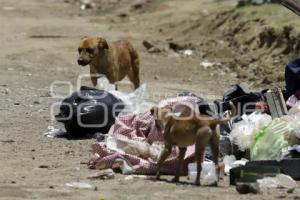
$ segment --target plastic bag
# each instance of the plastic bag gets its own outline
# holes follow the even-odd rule
[[[211,161],[204,161],[202,164],[202,168],[200,176],[200,181],[202,185],[210,185],[216,183],[218,179],[217,178],[215,167],[215,164]],[[195,163],[191,163],[189,164],[188,165],[188,175],[189,179],[191,182],[195,182],[197,174],[197,164]]]
[[[256,133],[254,141],[253,141],[250,153],[251,155],[251,160],[276,160],[280,159],[281,150],[287,147],[288,146],[288,142],[283,138],[285,138],[285,134],[290,134],[295,128],[295,124],[291,122],[286,121],[280,118],[277,118],[272,121],[268,126],[261,128],[259,132]]]
[[[155,142],[152,144],[150,144],[145,141],[135,140],[129,139],[125,137],[120,137],[108,136],[106,140],[106,145],[108,149],[115,151],[122,154],[128,154],[135,155],[139,157],[147,158],[151,158],[154,162],[158,161],[160,155],[164,148],[164,147],[163,143],[159,142]]]
[[[145,101],[146,91],[146,84],[144,84],[142,85],[134,91],[128,94],[129,93],[125,93],[118,91],[110,91],[110,93],[111,93],[124,102],[126,106],[120,114],[121,115],[125,115],[131,113],[141,113],[149,111],[153,105],[156,105],[153,103]]]
[[[109,92],[102,90],[96,90],[98,89],[82,86],[79,91],[74,92],[72,95],[64,99],[61,104],[60,109],[60,113],[55,116],[57,121],[62,122],[65,126],[67,132],[75,136],[82,136],[87,133],[97,133],[95,132],[107,133],[113,123],[114,125],[115,117],[121,112],[124,107],[124,103]]]
[[[249,115],[243,115],[242,118],[243,120],[234,124],[233,123],[233,128],[230,134],[231,141],[238,146],[241,151],[243,151],[250,148],[256,132],[262,127],[266,125],[272,121],[272,117],[271,116],[266,114],[262,114],[258,112],[255,112]]]

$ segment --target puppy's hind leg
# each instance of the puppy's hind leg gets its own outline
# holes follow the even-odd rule
[[[182,167],[183,160],[187,149],[186,147],[182,148],[179,148],[180,152],[179,152],[177,164],[175,177],[172,180],[172,182],[177,182],[175,183],[179,182],[179,179]]]
[[[172,145],[170,144],[165,144],[165,147],[159,159],[157,164],[157,168],[156,179],[159,180],[160,178],[160,170],[161,166],[166,159],[167,159],[170,154],[172,149]]]
[[[218,163],[219,159],[219,138],[220,138],[219,134],[215,131],[214,130],[213,137],[211,137],[210,141],[210,145],[213,156],[213,162],[215,163],[217,179],[216,183],[212,184],[215,186],[219,185],[218,184],[220,172],[219,161]]]
[[[205,147],[209,140],[212,134],[212,132],[210,128],[206,126],[207,127],[205,127],[198,129],[196,136],[195,153],[196,160],[197,164],[197,174],[195,182],[195,185],[200,185],[200,175],[202,170],[202,166],[201,165],[204,159]]]

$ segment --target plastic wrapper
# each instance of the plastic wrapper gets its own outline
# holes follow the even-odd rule
[[[232,130],[230,134],[231,141],[239,147],[239,149],[243,151],[250,148],[256,132],[260,130],[261,127],[265,126],[271,122],[272,120],[271,116],[266,114],[262,114],[258,112],[255,112],[249,115],[243,115],[242,118],[243,120],[234,124]]]
[[[279,160],[281,155],[281,152],[283,149],[288,147],[288,142],[285,138],[285,135],[290,134],[291,134],[294,129],[295,131],[295,124],[292,122],[279,118],[277,118],[272,121],[268,126],[261,128],[259,132],[256,133],[255,138],[252,144],[251,151],[251,160]]]

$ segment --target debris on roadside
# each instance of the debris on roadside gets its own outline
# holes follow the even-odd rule
[[[92,1],[94,0],[80,0],[80,9],[82,10],[91,9],[95,7],[97,5]]]
[[[29,37],[33,39],[56,39],[65,38],[68,36],[62,35],[30,35]]]
[[[248,193],[256,194],[260,193],[260,189],[258,184],[256,183],[248,183],[238,182],[236,185],[236,190],[241,194],[250,194]]]
[[[159,53],[162,51],[157,47],[156,47],[151,43],[148,41],[144,40],[142,44],[143,44],[143,45],[149,53]]]
[[[294,190],[297,186],[297,182],[290,177],[290,176],[283,174],[279,174],[274,177],[266,177],[262,179],[257,180],[258,185],[259,183],[259,188],[262,190],[268,188],[284,188],[289,190],[289,192],[295,191]]]
[[[115,178],[115,174],[113,170],[111,169],[107,169],[105,170],[101,170],[95,174],[88,177],[88,179],[93,179],[91,180],[97,179],[104,180],[113,179]]]
[[[59,128],[55,128],[52,126],[48,126],[48,129],[46,133],[44,133],[44,135],[50,138],[58,137],[62,136],[66,134],[66,130],[62,128],[58,129]]]
[[[207,69],[214,66],[219,66],[217,67],[221,66],[221,63],[215,63],[207,61],[202,61],[201,63],[200,61],[200,66],[204,68],[205,69]]]
[[[267,3],[280,3],[280,0],[237,0],[237,7],[240,7],[248,5],[261,5]]]
[[[170,57],[180,57],[178,56],[186,57],[190,57],[194,54],[193,50],[188,47],[192,45],[180,45],[176,43],[172,42],[169,42],[168,46],[169,56]]]
[[[93,186],[89,184],[84,182],[72,182],[64,184],[68,187],[79,189],[91,189],[92,187]]]
[[[125,177],[124,180],[128,180],[141,179],[147,179],[147,176],[143,175],[129,175]]]

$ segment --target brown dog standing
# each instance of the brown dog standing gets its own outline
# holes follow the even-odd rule
[[[170,154],[172,149],[173,144],[179,147],[180,153],[179,151],[178,161],[176,169],[176,174],[172,182],[179,182],[179,178],[181,170],[182,163],[184,158],[187,147],[195,143],[195,154],[197,165],[197,175],[195,183],[196,185],[200,185],[200,174],[202,169],[201,165],[203,161],[203,157],[205,149],[205,146],[209,143],[212,150],[213,156],[213,160],[216,166],[217,175],[219,176],[218,158],[219,154],[219,135],[216,130],[217,125],[224,123],[231,120],[235,116],[236,112],[235,106],[231,103],[231,115],[229,118],[221,119],[215,119],[209,116],[205,115],[198,115],[191,113],[190,108],[185,106],[179,105],[179,110],[184,110],[180,116],[177,116],[173,113],[176,113],[176,108],[165,107],[165,108],[152,107],[151,112],[154,117],[159,128],[161,128],[164,132],[165,147],[160,157],[158,162],[158,166],[156,178],[159,179],[160,175],[160,170],[161,166]]]
[[[115,42],[109,43],[103,38],[99,37],[82,37],[78,50],[79,53],[78,64],[82,66],[90,65],[91,80],[94,86],[98,85],[97,84],[97,80],[100,76],[98,75],[102,74],[105,75],[111,84],[122,80],[127,74],[135,89],[139,87],[140,82],[139,75],[139,57],[136,51],[133,47],[129,42],[124,40]]]

